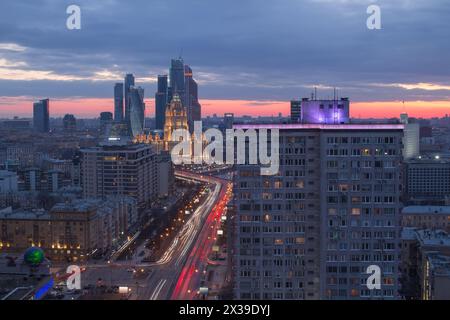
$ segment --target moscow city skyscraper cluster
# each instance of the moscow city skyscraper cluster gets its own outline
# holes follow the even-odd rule
[[[124,83],[116,83],[114,87],[114,121],[117,123],[126,123],[130,135],[134,136],[143,132],[145,119],[144,89],[141,87],[135,87],[135,77],[131,74],[127,74],[124,79]]]
[[[186,110],[189,128],[192,133],[194,121],[201,121],[201,106],[198,100],[198,88],[197,83],[193,78],[193,72],[190,66],[184,64],[183,60],[181,57],[177,59],[172,59],[169,73],[169,77],[166,75],[158,75],[157,91],[155,95],[155,107],[156,129],[159,130],[164,130],[166,105],[171,102],[173,95],[178,94],[181,98],[182,103]]]
[[[172,59],[170,68],[169,75],[159,75],[157,82],[157,91],[155,94],[155,114],[156,130],[164,130],[166,108],[174,96],[178,95],[181,99],[182,104],[186,111],[190,131],[192,132],[194,121],[201,121],[201,106],[198,100],[198,86],[193,77],[193,71],[189,65],[185,65],[181,57],[176,59]],[[126,124],[129,134],[134,137],[142,133],[144,129],[145,110],[144,95],[144,89],[140,87],[135,87],[135,78],[133,74],[127,74],[123,83],[116,83],[114,87],[114,122],[119,123]]]

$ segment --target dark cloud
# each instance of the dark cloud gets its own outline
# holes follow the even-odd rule
[[[446,0],[413,1],[409,0],[380,0],[376,2],[382,9],[382,31],[371,31],[366,28],[366,7],[374,1],[357,0],[337,1],[319,0],[242,0],[134,0],[130,1],[108,0],[99,1],[85,0],[75,1],[82,9],[82,30],[70,31],[65,28],[66,7],[74,1],[49,0],[20,1],[4,0],[0,2],[0,43],[15,43],[28,48],[25,52],[0,51],[0,58],[28,63],[20,69],[52,71],[56,74],[89,78],[95,73],[107,70],[116,74],[132,72],[141,77],[152,77],[168,69],[169,59],[182,53],[186,62],[191,64],[201,84],[200,91],[203,98],[238,99],[287,99],[310,94],[313,85],[338,87],[343,95],[351,96],[353,100],[432,99],[448,99],[450,91],[405,90],[401,88],[377,86],[373,84],[406,83],[434,83],[449,85],[450,61],[450,2]],[[113,81],[9,81],[5,79],[0,81],[0,95],[9,96],[20,95],[111,97]],[[146,96],[152,96],[155,89],[154,83],[145,83]],[[319,89],[324,96],[332,94],[332,89]]]

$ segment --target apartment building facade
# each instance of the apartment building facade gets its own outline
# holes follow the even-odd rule
[[[236,125],[235,129],[279,129],[280,168],[278,174],[271,176],[261,176],[259,165],[237,165],[237,173],[235,181],[235,203],[237,209],[234,252],[235,270],[235,299],[396,299],[398,286],[398,245],[400,229],[400,209],[403,125],[363,125],[290,124],[286,125]],[[367,268],[372,265],[378,265],[382,271],[381,290],[370,290],[367,286]]]
[[[139,206],[143,206],[153,200],[157,195],[158,190],[157,169],[156,154],[150,145],[125,143],[118,142],[107,142],[96,147],[82,150],[82,165],[81,163],[83,186],[83,193],[85,198],[103,198],[107,196],[122,195],[133,197],[138,201]]]

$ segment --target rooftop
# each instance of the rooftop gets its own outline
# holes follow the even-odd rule
[[[428,259],[435,275],[440,276],[450,276],[450,256],[439,254],[435,252],[431,252],[429,253],[428,254]]]
[[[2,178],[13,177],[17,175],[15,172],[13,172],[5,170],[0,170],[0,178]]]
[[[450,247],[450,235],[446,232],[442,230],[434,230],[426,229],[424,230],[417,230],[416,232],[417,238],[422,246],[431,246]]]
[[[450,215],[450,206],[407,206],[409,207],[404,207],[402,211],[402,214],[435,214]]]
[[[47,211],[41,210],[31,211],[27,211],[22,210],[13,212],[8,211],[4,211],[0,212],[0,219],[21,220],[28,220],[26,219],[35,220],[49,220],[50,216]]]

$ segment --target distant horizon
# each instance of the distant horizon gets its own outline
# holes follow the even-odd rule
[[[427,119],[444,117],[450,113],[450,101],[386,101],[352,102],[350,96],[350,109],[351,117],[357,119],[373,118],[380,119],[398,118],[401,113],[407,113],[410,117]],[[252,100],[230,99],[199,99],[202,106],[202,118],[216,114],[221,117],[225,113],[233,113],[236,117],[243,116],[276,116],[280,113],[284,116],[290,116],[290,100]],[[113,112],[114,98],[74,98],[54,99],[50,98],[50,117],[60,118],[67,114],[72,114],[79,118],[94,119],[99,117],[100,112]],[[37,100],[32,97],[0,97],[0,118],[7,119],[32,117],[33,102]],[[154,99],[145,99],[146,107],[146,118],[154,118]]]
[[[381,0],[376,1],[383,8],[381,29],[373,30],[367,27],[367,1],[333,1],[329,0],[217,2],[213,5],[187,1],[137,0],[131,6],[115,0],[98,4],[88,0],[76,1],[81,11],[82,22],[79,30],[67,28],[67,3],[55,0],[9,1],[0,3],[0,14],[3,31],[0,35],[0,118],[31,115],[32,101],[38,97],[51,97],[51,114],[58,116],[70,113],[82,118],[96,118],[100,111],[113,111],[113,83],[122,82],[126,73],[135,74],[137,85],[145,89],[148,105],[147,117],[154,113],[153,95],[157,90],[157,74],[168,74],[172,58],[180,57],[191,67],[198,89],[203,115],[228,112],[263,116],[289,113],[289,100],[309,96],[316,88],[322,98],[332,97],[336,89],[339,96],[348,97],[353,101],[351,115],[356,118],[397,116],[404,110],[413,117],[432,118],[450,113],[450,43],[448,39],[450,21],[447,16],[449,5],[441,0],[417,1],[402,0],[397,1]]]

